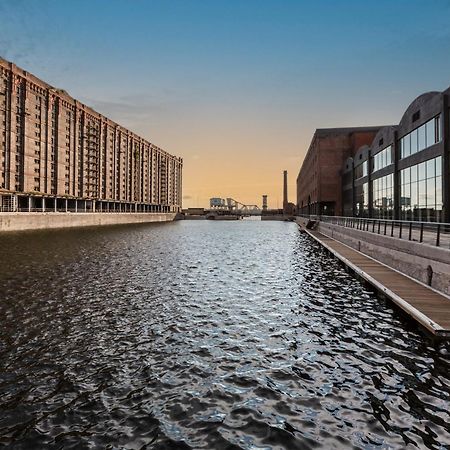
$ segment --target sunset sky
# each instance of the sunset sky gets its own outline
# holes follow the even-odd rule
[[[60,0],[0,0],[0,55],[55,86],[63,88],[76,98],[184,160],[184,206],[207,206],[210,196],[232,197],[245,203],[261,204],[261,194],[268,194],[270,207],[282,206],[282,171],[287,168],[289,175],[289,200],[295,203],[295,180],[315,128],[398,123],[404,110],[414,98],[425,91],[446,89],[450,84],[450,0],[329,1],[235,0],[147,0]]]

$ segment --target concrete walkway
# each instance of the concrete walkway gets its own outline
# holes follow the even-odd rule
[[[382,293],[400,307],[410,316],[435,336],[445,338],[450,338],[450,298],[445,296],[426,286],[351,248],[344,244],[313,230],[305,230],[308,234],[369,283],[378,291]]]

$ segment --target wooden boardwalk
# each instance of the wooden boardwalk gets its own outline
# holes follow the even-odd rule
[[[449,298],[406,276],[334,239],[328,237],[317,231],[311,230],[305,230],[308,234],[322,245],[380,292],[390,299],[435,336],[445,338],[450,338],[450,298]]]

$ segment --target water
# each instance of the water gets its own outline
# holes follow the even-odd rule
[[[243,221],[235,222],[187,221],[174,223],[13,234],[0,236],[0,445],[16,449],[62,448],[167,449],[208,448],[212,449],[405,448],[450,448],[449,404],[450,388],[449,345],[434,343],[374,295],[297,229],[294,223]]]

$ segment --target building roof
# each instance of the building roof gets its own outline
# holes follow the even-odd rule
[[[349,133],[349,134],[354,132],[377,131],[382,128],[386,126],[391,126],[389,125],[381,125],[379,126],[372,126],[352,127],[330,128],[319,128],[315,130],[315,135],[320,137],[324,136],[328,136],[334,134]]]

